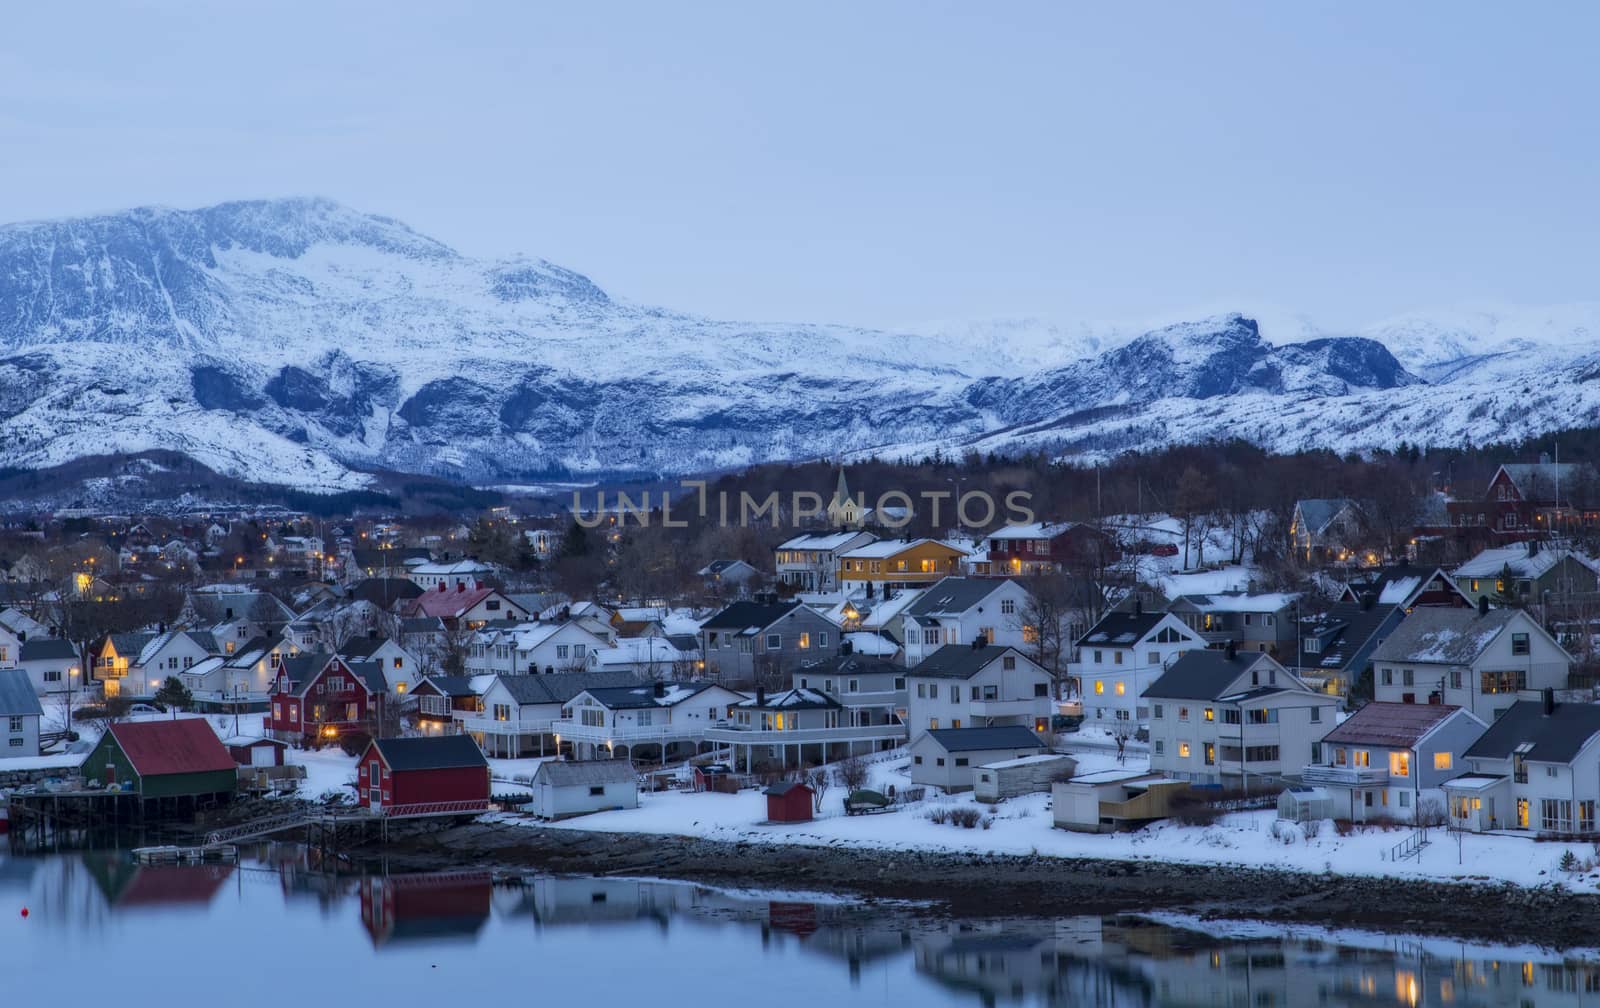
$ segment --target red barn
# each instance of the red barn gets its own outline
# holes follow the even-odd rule
[[[273,737],[284,740],[320,736],[333,739],[343,732],[365,727],[372,694],[366,682],[341,659],[323,654],[307,653],[281,659],[265,727]]]
[[[391,816],[449,814],[486,810],[490,796],[489,766],[481,750],[468,734],[403,738],[374,739],[357,760],[359,804],[378,813]]]
[[[813,789],[805,783],[790,781],[776,784],[770,787],[764,792],[767,798],[768,820],[772,822],[807,822],[813,820]]]

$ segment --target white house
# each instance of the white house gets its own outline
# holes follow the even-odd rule
[[[1108,612],[1077,641],[1079,660],[1068,665],[1068,673],[1075,681],[1088,719],[1109,723],[1145,723],[1149,718],[1146,690],[1182,653],[1206,647],[1205,639],[1178,617],[1169,613],[1147,612],[1138,603],[1133,610]]]
[[[1049,673],[1014,647],[975,645],[945,645],[906,673],[908,724],[911,739],[933,730],[1019,725],[1040,733],[1048,732],[1053,709]]]
[[[1434,806],[1440,816],[1446,807],[1442,785],[1460,772],[1463,755],[1488,727],[1476,716],[1462,708],[1439,704],[1405,704],[1380,701],[1369,703],[1324,736],[1319,748],[1319,760],[1303,769],[1302,776],[1307,783],[1323,788],[1332,801],[1332,816],[1357,821],[1380,820],[1417,821],[1418,813]]]
[[[1520,700],[1507,709],[1463,755],[1470,770],[1443,783],[1452,827],[1478,832],[1496,829],[1520,829],[1552,834],[1596,834],[1596,808],[1600,798],[1600,704],[1555,702],[1552,690],[1544,690],[1539,700]]]
[[[908,747],[912,760],[910,775],[913,784],[937,787],[949,792],[967,791],[974,787],[976,769],[990,764],[1038,755],[1049,750],[1046,742],[1027,726],[1012,724],[994,727],[945,728],[921,732]]]
[[[29,675],[20,669],[0,669],[0,735],[6,743],[0,750],[0,759],[25,756],[32,757],[40,755],[40,723],[43,712]]]
[[[562,718],[564,709],[577,695],[588,689],[623,688],[641,685],[640,680],[628,672],[600,671],[529,675],[496,675],[481,693],[481,712],[454,712],[454,719],[461,729],[471,735],[488,756],[517,758],[521,756],[554,754],[557,750],[555,723]]]
[[[36,694],[41,697],[81,690],[84,686],[81,673],[81,658],[75,646],[70,642],[57,637],[41,637],[24,640],[19,647],[20,659],[18,667],[27,673]]]
[[[1297,774],[1318,756],[1318,743],[1334,723],[1338,698],[1314,690],[1268,655],[1260,652],[1240,652],[1231,647],[1221,650],[1195,650],[1186,652],[1146,690],[1146,701],[1150,706],[1150,770],[1198,784],[1252,787],[1279,780],[1285,774]]]
[[[657,682],[635,686],[585,689],[564,707],[563,718],[553,726],[558,739],[571,742],[575,757],[597,759],[604,754],[619,758],[640,756],[642,750],[665,763],[677,749],[692,755],[699,751],[708,729],[721,725],[726,727],[732,707],[746,699],[745,695],[711,683]]]
[[[1531,616],[1519,609],[1488,609],[1485,602],[1477,608],[1420,607],[1407,616],[1372,653],[1375,700],[1414,703],[1439,702],[1467,709],[1488,723],[1515,703],[1519,690],[1565,689],[1573,659]]]
[[[777,581],[794,586],[798,591],[813,592],[831,592],[837,588],[838,559],[841,554],[875,541],[876,537],[871,533],[858,530],[799,535],[780,544],[775,548],[775,571]]]
[[[592,652],[611,646],[611,640],[593,633],[583,622],[574,620],[554,623],[527,623],[503,629],[486,629],[478,631],[471,640],[466,660],[466,670],[468,675],[508,675],[581,671],[593,668]]]
[[[382,669],[389,694],[396,698],[404,697],[422,677],[421,663],[417,655],[390,638],[369,635],[349,639],[335,652],[354,661],[377,661]]]
[[[159,635],[152,639],[131,662],[133,675],[142,675],[153,680],[163,680],[169,676],[174,676],[207,658],[225,653],[214,635],[206,631],[173,630]]]
[[[535,771],[532,782],[533,800],[527,809],[536,817],[555,820],[607,810],[637,808],[639,803],[638,778],[629,761],[622,759],[580,761],[544,761]]]
[[[1024,624],[1032,596],[1020,583],[1009,578],[944,577],[923,592],[902,612],[901,633],[907,664],[913,666],[944,645],[970,644],[981,635],[991,644],[1018,647],[1024,645]]]
[[[442,585],[452,589],[460,587],[473,587],[494,575],[495,569],[492,565],[469,559],[447,562],[426,562],[409,565],[405,575],[425,590],[434,590]]]

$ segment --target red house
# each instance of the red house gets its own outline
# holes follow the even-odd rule
[[[486,758],[471,737],[465,734],[373,740],[357,759],[359,805],[386,816],[442,815],[483,811],[487,808],[490,794],[489,768]]]
[[[989,573],[994,576],[1014,576],[1076,568],[1101,566],[1120,558],[1121,552],[1111,536],[1089,525],[1072,522],[1003,526],[988,536]]]
[[[223,741],[237,766],[254,767],[283,766],[285,762],[286,743],[276,739],[265,737],[234,736]]]
[[[401,614],[405,618],[426,617],[437,617],[451,630],[459,628],[478,629],[490,621],[504,619],[527,619],[531,613],[494,588],[462,582],[453,588],[443,583],[417,597],[402,603]]]
[[[343,659],[322,654],[307,654],[282,658],[274,686],[266,726],[272,737],[284,740],[315,737],[336,738],[343,732],[365,728],[372,699],[368,685]]]
[[[773,785],[764,792],[767,798],[767,819],[772,822],[807,822],[813,820],[813,789],[802,782],[788,781]]]

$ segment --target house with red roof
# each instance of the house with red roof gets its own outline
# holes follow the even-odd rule
[[[182,718],[178,719],[113,723],[82,764],[82,776],[137,793],[142,799],[173,798],[231,798],[237,783],[236,765],[229,752],[205,718]]]
[[[1392,820],[1403,822],[1426,821],[1429,803],[1441,818],[1445,810],[1445,795],[1441,787],[1459,773],[1463,756],[1488,728],[1484,721],[1463,707],[1443,704],[1420,704],[1377,701],[1369,703],[1326,734],[1317,747],[1320,758],[1302,769],[1304,783],[1324,789],[1331,800],[1332,816],[1358,822]]]
[[[527,620],[531,615],[527,609],[513,601],[498,590],[475,582],[464,582],[455,584],[443,583],[402,604],[401,616],[405,618],[428,617],[438,618],[451,630],[460,628],[477,629],[492,621],[501,620]]]

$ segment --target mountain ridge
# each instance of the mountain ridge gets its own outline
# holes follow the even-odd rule
[[[1472,381],[1505,383],[1524,365],[1564,369],[1552,404],[1524,403],[1528,423],[1556,409],[1594,409],[1578,357],[1518,335],[1514,318],[1484,335],[1448,318],[1434,348],[1424,319],[1397,317],[1387,331],[1424,376],[1370,334],[1321,336],[1302,326],[1295,341],[1272,343],[1254,319],[1233,312],[1149,329],[1073,326],[1050,329],[1053,354],[1038,353],[1017,327],[992,339],[973,338],[979,322],[920,334],[827,324],[726,322],[621,300],[580,273],[532,256],[479,261],[388,217],[364,214],[320,197],[228,202],[196,210],[141,208],[116,214],[0,226],[0,464],[40,468],[87,456],[164,449],[186,453],[222,473],[320,491],[359,489],[377,468],[482,483],[540,475],[675,474],[786,459],[947,445],[1026,445],[1049,451],[1104,453],[1239,428],[1277,448],[1321,434],[1341,451],[1377,446],[1387,430],[1359,420],[1412,408],[1422,417],[1455,416],[1435,393]],[[1309,403],[1327,403],[1338,424],[1279,432],[1265,414],[1314,415]],[[1471,437],[1461,418],[1436,433]],[[1439,359],[1459,349],[1480,354],[1465,362]]]

